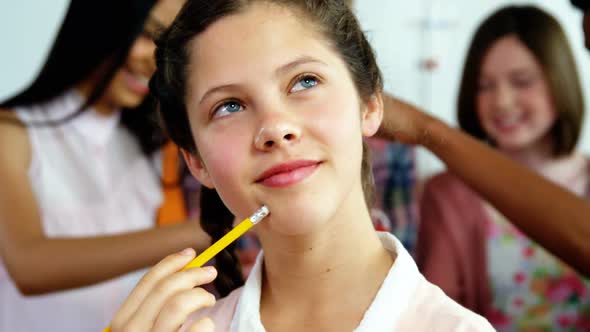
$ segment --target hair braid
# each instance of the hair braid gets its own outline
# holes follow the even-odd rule
[[[212,238],[212,243],[217,241],[232,229],[234,217],[224,204],[216,191],[202,186],[200,200],[201,214],[200,223],[202,227]],[[224,297],[237,288],[244,284],[240,263],[235,252],[236,243],[232,243],[218,254],[215,258],[214,265],[218,271],[218,275],[214,282],[215,287],[219,293],[221,297]]]

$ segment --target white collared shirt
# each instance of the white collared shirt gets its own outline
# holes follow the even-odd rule
[[[90,109],[71,120],[58,126],[31,126],[27,128],[31,149],[31,162],[28,172],[30,183],[39,207],[40,220],[47,237],[79,237],[115,234],[146,229],[154,226],[156,212],[162,200],[160,180],[158,175],[140,150],[136,139],[121,125],[119,112],[107,116],[101,115]],[[49,331],[72,332],[98,331],[111,320],[115,312],[145,271],[140,271],[91,286],[39,296],[27,297],[21,295],[0,260],[0,331],[23,332]],[[78,109],[84,101],[74,90],[45,103],[15,110],[17,115],[25,123],[45,123],[49,120],[60,119]]]
[[[490,324],[482,317],[470,311],[459,305],[446,296],[439,288],[429,283],[420,273],[412,258],[399,241],[392,234],[380,232],[379,236],[385,248],[393,254],[397,254],[395,261],[383,282],[376,296],[365,313],[360,323],[354,331],[359,332],[394,331],[494,331]],[[225,298],[217,302],[215,307],[197,312],[190,317],[185,326],[205,316],[212,318],[216,325],[216,331],[249,332],[266,332],[260,317],[260,306],[263,252],[258,257],[249,277],[243,287],[234,291]]]

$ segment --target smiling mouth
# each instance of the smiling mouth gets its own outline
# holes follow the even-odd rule
[[[516,115],[509,117],[498,117],[493,120],[494,126],[498,129],[504,131],[508,131],[513,130],[517,128],[524,122],[525,118],[525,116],[521,114],[522,115]]]
[[[133,72],[128,68],[125,68],[125,75],[128,87],[133,91],[138,94],[143,95],[147,94],[149,91],[148,82],[149,84],[149,78],[143,75],[137,74]]]
[[[264,172],[257,178],[256,183],[258,183],[268,187],[278,188],[292,186],[304,180],[314,173],[321,164],[321,161],[305,160],[294,161],[275,165]]]

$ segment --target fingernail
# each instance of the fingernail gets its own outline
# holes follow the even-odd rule
[[[211,275],[215,275],[217,271],[216,271],[215,267],[211,266],[207,266],[203,268],[207,274]]]
[[[194,250],[191,248],[187,248],[183,250],[180,253],[180,254],[188,256],[190,256],[194,254]]]

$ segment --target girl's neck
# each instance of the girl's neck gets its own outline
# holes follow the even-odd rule
[[[540,170],[547,165],[550,164],[556,160],[553,151],[554,146],[550,134],[548,136],[531,145],[530,146],[518,149],[505,149],[499,148],[502,152],[512,159],[526,166],[536,170]]]
[[[553,145],[548,139],[543,142],[535,145],[526,149],[508,151],[504,149],[500,150],[512,159],[532,169],[539,174],[568,189],[579,195],[588,195],[590,179],[589,172],[589,163],[586,157],[577,153],[572,153],[567,155],[556,157],[553,151]]]
[[[370,216],[361,195],[353,192],[343,204],[343,208],[320,231],[302,238],[278,238],[274,235],[267,239],[261,238],[265,249],[261,302],[261,316],[266,327],[281,325],[288,331],[291,316],[294,325],[300,317],[307,317],[313,330],[335,329],[334,321],[339,320],[341,328],[352,330],[357,325],[379,289],[394,260],[391,254],[385,250],[373,227]],[[272,317],[282,317],[276,321]],[[361,202],[354,204],[346,202]]]

